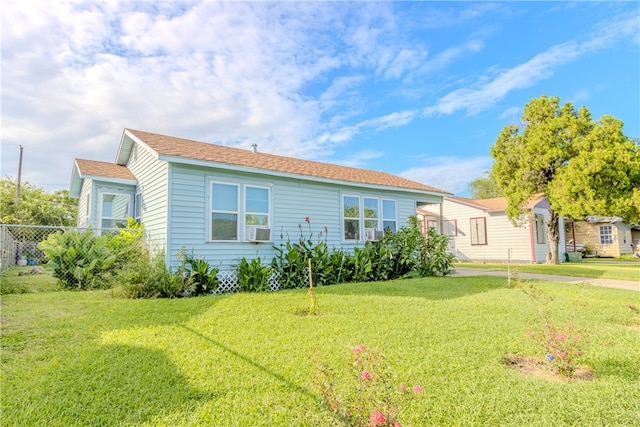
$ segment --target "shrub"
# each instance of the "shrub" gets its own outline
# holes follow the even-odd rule
[[[183,265],[191,280],[190,290],[193,296],[211,293],[217,289],[219,285],[219,280],[217,276],[219,269],[217,268],[211,268],[208,262],[201,258],[196,258],[193,253],[186,255],[183,249],[181,253],[184,261]]]
[[[157,254],[152,258],[148,256],[142,258],[135,264],[130,264],[118,274],[117,281],[122,287],[123,296],[130,298],[176,298],[192,294],[193,280],[190,275],[186,273],[184,264],[178,267],[177,271],[172,272],[166,267],[165,260],[165,256],[162,252]]]
[[[74,289],[83,290],[107,287],[117,256],[109,248],[110,235],[98,236],[91,230],[80,232],[73,230],[64,231],[50,234],[47,239],[38,244],[38,248],[45,253],[49,264],[53,269],[53,276],[59,280],[62,287],[66,289]]]
[[[399,420],[402,416],[402,406],[406,399],[423,391],[422,386],[416,385],[410,388],[403,383],[399,383],[389,368],[384,356],[381,352],[368,349],[362,344],[352,349],[350,359],[345,361],[344,368],[337,371],[316,356],[315,365],[316,369],[314,383],[321,396],[326,407],[339,417],[348,426],[400,426]]]
[[[241,292],[261,292],[269,289],[269,279],[271,275],[271,267],[262,265],[259,257],[254,258],[249,262],[243,256],[238,265],[238,279]]]

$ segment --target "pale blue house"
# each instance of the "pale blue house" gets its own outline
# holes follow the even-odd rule
[[[297,239],[300,235],[300,225],[308,233],[307,217],[313,234],[326,231],[328,246],[348,250],[380,237],[382,230],[398,230],[420,205],[441,205],[445,191],[386,173],[262,153],[255,149],[247,150],[194,141],[125,128],[114,163],[76,159],[73,169],[70,190],[71,197],[78,198],[78,227],[110,228],[132,216],[144,225],[149,244],[152,249],[165,251],[168,265],[175,263],[177,253],[183,248],[205,259],[222,270],[231,268],[241,257],[252,258],[258,256],[268,263],[275,254],[274,245],[280,244],[282,235]]]

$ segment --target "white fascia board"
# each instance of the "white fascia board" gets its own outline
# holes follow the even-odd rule
[[[188,165],[217,168],[226,170],[250,173],[256,173],[273,176],[303,180],[312,182],[316,182],[339,185],[347,185],[370,189],[383,190],[426,195],[438,197],[443,197],[445,193],[434,192],[424,190],[371,184],[367,184],[349,181],[310,176],[298,174],[246,167],[236,165],[186,158],[173,156],[159,155],[157,159],[173,163],[178,163]]]
[[[104,176],[96,175],[80,175],[80,179],[90,179],[96,181],[108,182],[110,183],[128,185],[133,185],[133,186],[137,185],[137,180],[133,180],[121,178],[108,177]]]
[[[131,133],[127,129],[123,133],[121,140],[120,145],[118,149],[115,162],[116,164],[126,166],[128,160],[131,153],[133,147],[133,143],[137,143],[143,147],[157,158],[159,158],[158,153],[150,147],[143,141]]]

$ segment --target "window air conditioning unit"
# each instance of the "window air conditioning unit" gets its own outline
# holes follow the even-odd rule
[[[247,227],[247,240],[253,242],[267,242],[271,241],[271,229],[266,227]]]
[[[382,239],[383,237],[383,231],[381,230],[377,230],[373,228],[365,228],[365,241],[378,241]]]

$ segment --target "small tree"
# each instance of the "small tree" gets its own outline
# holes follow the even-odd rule
[[[592,121],[590,111],[584,106],[577,110],[569,102],[560,107],[559,97],[542,96],[530,101],[524,108],[521,125],[510,124],[503,129],[491,149],[491,154],[495,161],[491,173],[508,200],[507,215],[516,223],[526,211],[525,207],[528,201],[537,194],[543,193],[548,198],[550,216],[547,224],[549,247],[547,262],[554,265],[558,263],[559,219],[562,215],[578,221],[588,215],[617,215],[631,222],[640,221],[640,148],[622,133],[623,122],[607,115],[598,121]]]
[[[472,198],[481,199],[487,199],[505,196],[499,186],[489,171],[484,171],[482,176],[475,179],[468,184],[468,189]]]

